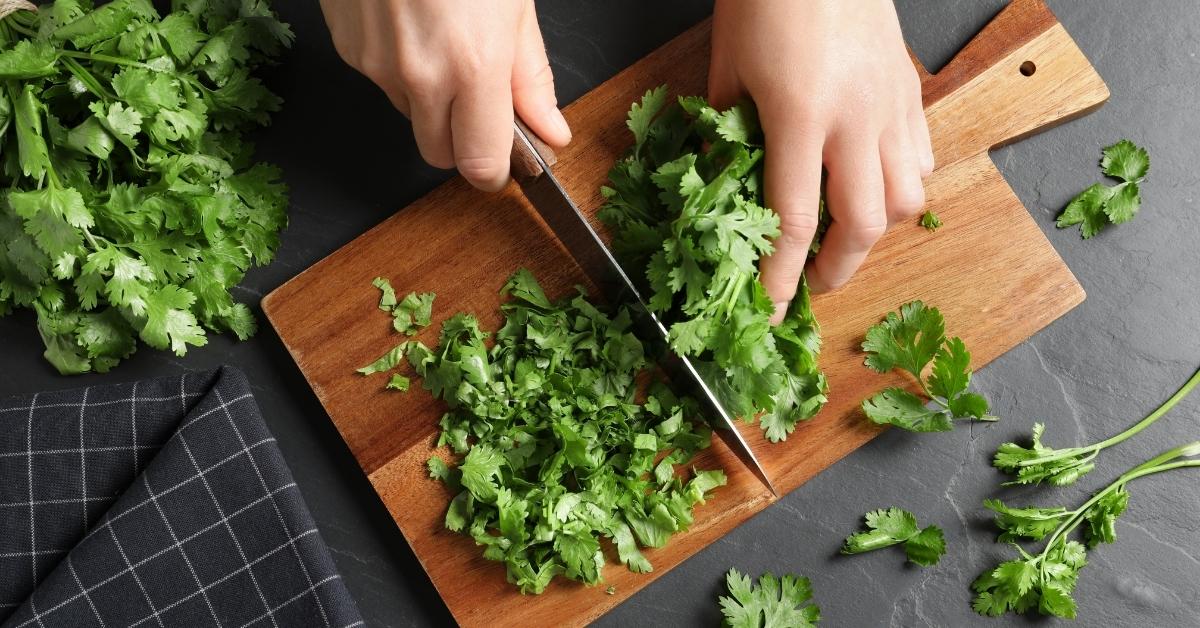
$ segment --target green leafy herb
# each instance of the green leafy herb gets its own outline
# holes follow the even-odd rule
[[[376,277],[371,283],[381,291],[379,309],[391,313],[393,317],[393,326],[396,331],[412,336],[431,323],[433,301],[437,295],[433,293],[421,293],[411,292],[398,302],[395,291],[389,280],[382,277]]]
[[[1005,484],[1039,484],[1043,482],[1058,486],[1071,484],[1094,468],[1093,461],[1101,450],[1122,442],[1140,432],[1164,415],[1193,390],[1200,382],[1199,369],[1180,389],[1159,407],[1140,421],[1121,433],[1092,445],[1059,449],[1044,446],[1041,441],[1045,426],[1040,423],[1034,424],[1031,447],[1025,447],[1012,442],[1001,444],[993,458],[993,466],[1005,472],[1016,475],[1015,479]]]
[[[930,410],[922,399],[902,388],[889,388],[862,402],[862,406],[867,417],[876,424],[891,425],[915,432],[951,431],[954,420],[969,419],[992,421],[997,419],[987,414],[988,404],[985,398],[967,390],[971,379],[970,354],[960,337],[945,338],[943,317],[937,308],[928,307],[919,300],[902,305],[898,312],[890,312],[882,322],[869,328],[861,348],[868,354],[864,364],[881,374],[897,368],[912,375],[937,407]],[[929,377],[923,377],[924,369],[932,362],[932,368]]]
[[[945,552],[945,543],[942,530],[934,525],[919,529],[915,516],[907,511],[895,507],[872,511],[866,514],[865,520],[868,531],[851,534],[845,541],[841,554],[858,554],[899,544],[903,544],[904,551],[911,562],[923,566],[930,566],[936,564]]]
[[[490,344],[474,317],[461,313],[444,321],[437,348],[408,339],[361,372],[389,370],[405,355],[426,388],[448,405],[438,442],[463,457],[455,468],[436,456],[428,460],[429,474],[457,493],[446,512],[445,527],[473,537],[487,559],[505,562],[508,580],[525,593],[541,593],[557,574],[592,585],[599,582],[605,560],[601,539],[611,541],[621,562],[634,572],[649,572],[652,567],[638,547],[662,547],[674,533],[687,529],[693,521],[693,508],[727,480],[721,471],[690,470],[683,466],[710,443],[710,430],[685,418],[695,413],[695,401],[676,398],[661,381],[654,381],[640,341],[632,334],[629,314],[624,308],[610,315],[588,301],[583,293],[552,302],[528,270],[519,270],[502,289],[512,299],[501,306],[506,319]],[[388,388],[407,388],[409,379],[395,374]],[[415,323],[430,316],[426,312],[412,317]],[[638,383],[651,380],[641,396]]]
[[[1061,508],[1011,508],[996,500],[988,500],[984,505],[997,513],[996,523],[1002,532],[998,540],[1012,542],[1020,557],[1004,562],[981,575],[972,585],[977,594],[973,604],[975,611],[983,615],[998,616],[1010,611],[1022,613],[1036,609],[1043,614],[1074,619],[1078,610],[1072,596],[1080,571],[1086,564],[1087,551],[1101,543],[1112,543],[1116,540],[1115,522],[1128,506],[1129,494],[1126,487],[1129,482],[1145,476],[1180,468],[1200,467],[1200,459],[1190,458],[1200,454],[1200,442],[1195,442],[1166,452],[1131,469],[1109,485],[1097,492],[1079,508],[1072,510]],[[1040,540],[1050,536],[1041,552],[1032,555],[1014,541],[1021,538]],[[1072,532],[1081,526],[1084,543],[1068,539]]]
[[[931,209],[924,212],[919,221],[920,225],[930,232],[936,231],[944,224],[939,217]]]
[[[255,162],[245,133],[266,123],[281,101],[250,74],[278,55],[294,36],[263,1],[193,0],[171,2],[172,12],[161,17],[147,0],[116,0],[92,9],[92,2],[62,0],[41,5],[37,11],[17,11],[0,20],[0,149],[7,156],[0,171],[4,199],[0,204],[0,316],[16,308],[33,308],[47,359],[63,374],[106,371],[134,352],[137,337],[150,346],[184,355],[189,347],[206,344],[206,331],[230,332],[243,339],[256,332],[256,320],[248,308],[229,294],[251,267],[271,262],[286,218],[287,193],[276,167]]]
[[[812,590],[809,578],[786,574],[778,578],[770,573],[763,574],[756,583],[733,567],[726,576],[729,596],[720,596],[719,601],[724,617],[722,625],[731,628],[810,628],[817,625],[820,619],[820,610],[812,601]]]
[[[779,235],[779,217],[762,204],[763,137],[753,105],[743,104],[719,112],[700,97],[685,97],[669,103],[665,86],[649,91],[629,112],[628,123],[636,144],[611,168],[600,218],[614,230],[614,248],[626,268],[643,269],[650,306],[670,328],[670,341],[677,352],[694,357],[700,372],[729,410],[749,421],[757,417],[769,441],[783,441],[801,420],[809,419],[826,403],[827,381],[816,365],[821,340],[806,286],[802,282],[783,323],[772,328],[769,321],[775,309],[759,280],[757,261],[772,251],[772,239]]]
[[[1109,224],[1119,224],[1130,221],[1139,210],[1141,201],[1139,185],[1148,173],[1150,162],[1147,152],[1128,140],[1123,140],[1104,149],[1100,165],[1105,175],[1121,181],[1117,185],[1109,186],[1098,183],[1087,188],[1072,200],[1058,217],[1057,226],[1063,228],[1078,224],[1083,238],[1087,239],[1093,237]]]

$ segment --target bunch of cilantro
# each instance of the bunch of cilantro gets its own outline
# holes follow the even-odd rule
[[[33,308],[47,359],[63,374],[108,370],[136,349],[136,340],[183,355],[188,347],[206,344],[205,330],[230,331],[242,339],[254,333],[257,324],[247,306],[234,301],[229,292],[251,266],[270,262],[286,219],[287,196],[277,168],[253,161],[251,145],[242,136],[247,129],[266,124],[281,102],[250,73],[276,56],[294,37],[263,0],[173,0],[170,13],[161,17],[149,0],[116,0],[94,8],[89,0],[59,0],[32,11],[17,11],[0,20],[0,187],[0,316],[18,308]]]
[[[501,306],[506,319],[491,343],[472,315],[458,314],[443,322],[438,346],[431,349],[417,340],[407,340],[361,372],[369,374],[395,366],[403,352],[427,389],[448,404],[438,443],[463,456],[456,468],[437,455],[428,460],[429,473],[456,492],[444,519],[448,529],[470,535],[484,550],[484,557],[505,563],[508,580],[525,593],[541,593],[557,574],[589,584],[599,583],[605,560],[602,539],[611,541],[621,562],[634,572],[650,572],[651,566],[638,547],[659,547],[693,522],[693,507],[727,479],[721,471],[676,472],[710,443],[710,429],[687,419],[695,413],[694,401],[676,398],[660,381],[641,387],[649,375],[643,344],[631,333],[629,312],[621,309],[611,316],[592,305],[582,294],[552,303],[529,272],[520,269],[502,289],[512,299]]]
[[[628,268],[643,269],[649,295],[649,305],[669,326],[674,350],[695,358],[702,375],[731,412],[751,421],[757,416],[769,441],[783,441],[799,421],[813,417],[827,400],[827,380],[816,366],[820,343],[819,328],[811,310],[807,286],[802,283],[784,321],[773,328],[769,321],[774,309],[759,279],[757,260],[772,252],[772,240],[779,235],[779,217],[763,205],[763,135],[754,109],[748,102],[719,112],[700,97],[684,97],[668,104],[665,86],[650,91],[630,109],[627,122],[636,143],[609,173],[610,184],[601,190],[607,201],[598,216],[613,229],[613,248]]]

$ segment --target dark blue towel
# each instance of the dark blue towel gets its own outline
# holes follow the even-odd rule
[[[233,368],[128,384],[0,398],[0,620],[6,628],[57,626],[215,626],[343,627],[363,624],[274,441],[267,430],[243,375]]]

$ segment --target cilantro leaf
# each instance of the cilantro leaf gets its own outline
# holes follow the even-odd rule
[[[922,566],[930,566],[936,564],[945,552],[945,544],[943,534],[940,528],[931,525],[923,529],[919,528],[915,516],[905,510],[893,507],[869,512],[865,517],[867,531],[855,533],[846,538],[840,553],[849,555],[867,552],[895,545],[902,544],[909,561]]]
[[[1120,140],[1120,141],[1102,150],[1101,167],[1106,175],[1128,182],[1135,182],[1140,181],[1147,175],[1150,164],[1148,153],[1128,140]]]
[[[1100,183],[1094,184],[1076,196],[1066,207],[1057,219],[1057,227],[1063,228],[1079,224],[1081,228],[1081,236],[1086,239],[1093,237],[1110,224],[1121,224],[1132,220],[1140,208],[1141,200],[1139,184],[1143,181],[1149,170],[1149,157],[1145,150],[1126,140],[1122,140],[1104,149],[1101,164],[1104,174],[1120,180],[1119,184],[1111,187]]]
[[[945,339],[943,318],[937,308],[928,307],[919,300],[902,305],[898,312],[889,312],[883,321],[869,328],[862,346],[863,351],[869,353],[864,363],[871,369],[881,373],[897,368],[904,370],[919,379],[923,370],[940,349]]]
[[[719,601],[724,618],[723,625],[732,628],[808,628],[817,625],[820,619],[820,609],[812,602],[812,588],[808,578],[787,574],[777,577],[770,573],[763,574],[756,583],[732,567],[725,578],[730,596],[720,596]]]
[[[862,402],[863,411],[872,422],[881,425],[891,425],[915,432],[936,432],[953,430],[953,420],[972,418],[984,421],[997,420],[987,414],[989,407],[985,398],[967,390],[971,377],[970,354],[962,340],[956,337],[945,339],[943,317],[938,310],[915,301],[903,305],[898,312],[888,313],[884,320],[868,329],[862,348],[868,354],[864,364],[881,373],[898,367],[912,375],[935,406],[929,409],[919,397],[901,388],[888,388]],[[927,378],[922,374],[932,361],[932,367]]]

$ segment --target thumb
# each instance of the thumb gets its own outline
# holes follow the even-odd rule
[[[512,86],[513,106],[519,118],[529,126],[537,136],[552,147],[559,148],[566,146],[571,141],[571,132],[565,119],[557,107],[552,72],[548,62],[533,3],[528,1],[518,31],[513,67]]]

